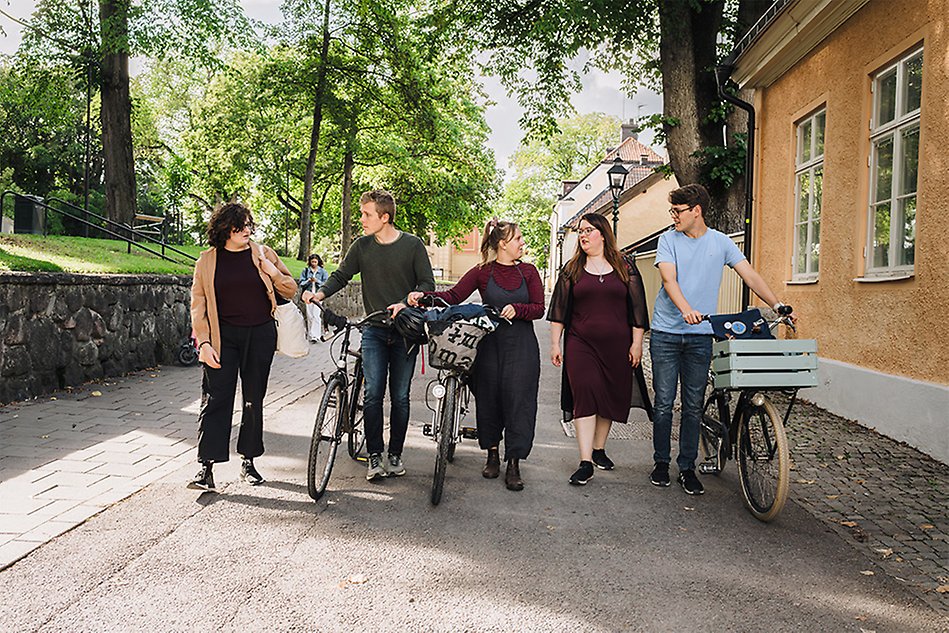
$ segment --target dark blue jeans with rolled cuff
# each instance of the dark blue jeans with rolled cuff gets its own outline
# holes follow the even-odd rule
[[[681,416],[679,434],[679,453],[676,461],[679,471],[694,469],[698,451],[699,423],[701,419],[711,357],[712,339],[710,335],[675,334],[652,330],[649,345],[655,395],[653,429],[654,462],[669,463],[671,459],[671,437],[673,404],[676,397],[677,384],[681,383]]]
[[[361,346],[364,376],[364,421],[368,454],[381,453],[385,450],[383,435],[383,401],[386,389],[387,377],[391,404],[390,416],[389,453],[401,455],[407,431],[409,415],[410,389],[418,351],[418,346],[409,352],[403,338],[390,328],[372,326],[363,330]]]

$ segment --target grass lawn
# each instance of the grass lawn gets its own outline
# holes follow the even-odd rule
[[[190,275],[193,271],[193,265],[185,265],[169,262],[133,246],[131,254],[127,252],[127,243],[123,241],[65,236],[50,236],[14,234],[0,234],[0,271],[59,272],[102,274],[169,274]],[[282,259],[296,279],[306,264],[284,256]],[[207,247],[181,246],[175,247],[196,257]],[[148,245],[155,250],[161,251],[159,245]],[[181,258],[176,253],[169,254]]]

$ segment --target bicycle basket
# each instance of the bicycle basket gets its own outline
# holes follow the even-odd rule
[[[767,389],[800,388],[818,386],[817,370],[818,362],[816,341],[812,339],[777,340],[732,339],[713,343],[711,368],[715,389],[729,389],[752,388]]]
[[[464,319],[453,321],[442,331],[438,334],[431,334],[429,344],[429,364],[436,369],[455,370],[467,373],[471,370],[477,354],[477,347],[482,338],[493,331],[496,327],[494,322],[486,316],[481,316],[473,319]]]

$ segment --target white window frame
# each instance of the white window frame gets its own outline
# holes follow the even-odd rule
[[[915,57],[923,55],[924,47],[920,46],[906,54],[873,75],[871,85],[873,109],[870,125],[870,153],[868,157],[869,177],[868,224],[864,255],[866,276],[885,276],[910,274],[914,272],[915,261],[911,264],[895,264],[901,255],[898,245],[902,240],[903,223],[899,203],[906,199],[918,197],[919,169],[919,158],[917,154],[917,189],[911,194],[902,194],[903,133],[911,128],[920,126],[921,102],[919,108],[903,113],[906,88],[905,64]],[[893,160],[889,201],[890,207],[890,228],[888,258],[888,266],[875,266],[874,261],[874,241],[876,219],[875,206],[888,200],[877,200],[876,190],[878,177],[877,148],[880,143],[891,139],[893,148]],[[883,124],[879,123],[879,99],[877,93],[880,79],[892,71],[896,71],[895,118]],[[919,210],[918,205],[915,212],[918,218]],[[917,140],[917,153],[920,146]]]
[[[823,175],[824,149],[818,155],[815,130],[818,120],[823,115],[823,125],[822,136],[826,148],[826,106],[821,108],[798,122],[795,127],[796,135],[794,186],[795,197],[793,223],[792,279],[796,281],[815,280],[819,277],[819,240],[818,247],[817,269],[809,270],[811,259],[809,254],[813,248],[815,228],[819,231],[821,211],[816,208],[823,205],[814,204],[818,197],[815,188],[815,176],[818,171]],[[802,272],[798,267],[800,243],[799,244],[799,226],[807,224],[807,235],[805,247],[805,268]],[[805,173],[809,175],[810,190],[808,194],[808,208],[805,213],[801,208],[800,176]],[[808,160],[803,159],[804,142],[808,143],[810,156]],[[805,126],[810,132],[808,140],[803,138]],[[805,219],[801,220],[803,214]]]

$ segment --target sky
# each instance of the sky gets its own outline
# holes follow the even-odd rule
[[[581,114],[601,112],[624,120],[661,112],[662,104],[661,96],[643,89],[631,98],[625,95],[620,88],[621,78],[619,74],[593,70],[582,76],[583,89],[572,97],[571,102],[576,112]],[[487,107],[485,115],[491,131],[487,144],[494,151],[497,167],[508,172],[508,159],[516,150],[524,134],[517,123],[523,112],[514,98],[510,97],[497,79],[492,77],[483,77],[484,88],[492,104]],[[280,0],[240,0],[249,17],[266,22],[274,23],[280,20]],[[21,26],[0,14],[0,53],[14,53],[19,45]],[[34,0],[0,0],[0,9],[23,21],[28,21],[34,6]],[[640,140],[648,145],[652,140],[652,134],[647,131],[640,135]],[[661,148],[654,148],[661,154],[666,154]],[[619,130],[617,130],[617,144],[619,141]]]

